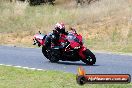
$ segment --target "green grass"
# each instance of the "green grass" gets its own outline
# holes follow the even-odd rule
[[[130,88],[132,87],[132,83],[128,84],[87,84],[83,86],[78,85],[76,82],[76,75],[71,73],[67,73],[58,71],[41,71],[31,70],[23,69],[12,67],[0,66],[0,88]]]

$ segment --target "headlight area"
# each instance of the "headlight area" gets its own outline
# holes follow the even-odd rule
[[[79,49],[80,47],[79,45],[78,47],[74,47],[74,49]]]

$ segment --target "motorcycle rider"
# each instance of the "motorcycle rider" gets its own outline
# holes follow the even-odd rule
[[[65,30],[65,26],[64,23],[57,23],[55,26],[55,27],[52,33],[49,33],[46,37],[45,46],[49,49],[55,46],[60,46],[61,44],[59,43],[64,42],[65,42],[66,36],[68,34]]]

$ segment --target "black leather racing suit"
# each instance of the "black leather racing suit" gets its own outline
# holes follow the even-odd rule
[[[51,44],[54,44],[54,46],[58,46],[59,45],[60,33],[58,33],[54,31],[53,32],[48,34],[45,39],[45,45],[49,50],[51,48]],[[67,32],[62,33],[66,35],[69,33]]]

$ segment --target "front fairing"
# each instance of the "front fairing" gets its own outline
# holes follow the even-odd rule
[[[67,37],[67,39],[70,43],[71,48],[79,49],[78,48],[80,47],[80,40],[79,39],[76,35],[72,34],[68,34]]]
[[[75,48],[76,49],[80,48],[80,44],[76,42],[70,42],[70,44],[71,48]]]

